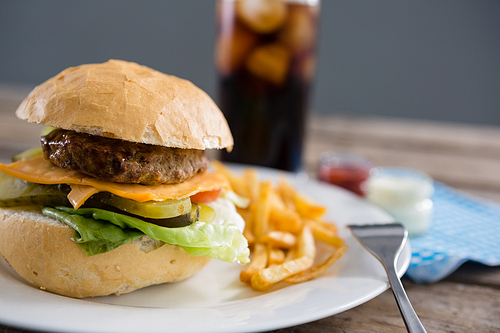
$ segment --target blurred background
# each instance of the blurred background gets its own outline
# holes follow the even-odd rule
[[[314,113],[325,114],[389,116],[481,124],[500,125],[500,0],[428,0],[412,1],[390,0],[323,0],[322,9],[318,70],[313,95],[312,108]],[[0,4],[0,98],[20,99],[33,87],[67,67],[92,62],[101,62],[114,58],[138,62],[164,72],[191,80],[214,97],[216,93],[213,48],[215,33],[215,1],[199,0],[139,1],[117,0],[87,1],[46,1],[2,0]]]

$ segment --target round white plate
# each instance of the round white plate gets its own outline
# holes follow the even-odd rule
[[[44,331],[79,332],[233,332],[263,331],[292,326],[316,320],[345,311],[372,299],[388,289],[389,285],[382,265],[355,241],[347,228],[347,224],[380,223],[393,221],[387,214],[351,193],[334,186],[307,179],[305,175],[286,174],[290,182],[316,201],[328,207],[327,219],[335,222],[349,249],[343,257],[319,278],[305,283],[293,285],[282,283],[265,292],[256,292],[239,281],[240,265],[229,264],[214,260],[199,273],[187,281],[150,287],[120,296],[111,296],[80,300],[56,295],[39,290],[29,285],[12,270],[4,260],[0,259],[0,324]],[[398,273],[401,277],[409,265],[411,254],[408,243],[399,258]],[[259,178],[277,180],[280,172],[275,170],[258,168]],[[242,171],[241,166],[231,166],[237,171]]]

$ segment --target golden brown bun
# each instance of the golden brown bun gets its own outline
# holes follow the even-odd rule
[[[207,94],[190,82],[134,63],[118,60],[110,60],[101,64],[90,64],[69,68],[35,88],[17,109],[16,114],[19,118],[32,122],[85,133],[126,140],[177,148],[203,149],[214,148],[232,148],[233,140],[229,127],[221,111]]]
[[[106,253],[88,257],[71,239],[74,230],[60,222],[45,216],[39,211],[27,211],[16,209],[0,209],[0,252],[13,269],[27,281],[44,290],[63,295],[77,298],[127,293],[137,289],[156,284],[181,281],[190,277],[203,268],[211,259],[204,257],[191,256],[180,247],[153,240],[146,236]]]

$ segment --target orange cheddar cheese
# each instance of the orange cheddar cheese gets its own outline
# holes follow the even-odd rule
[[[71,185],[71,190],[69,194],[67,196],[68,199],[75,209],[77,209],[86,202],[86,200],[92,196],[94,194],[98,193],[99,191],[98,189],[92,186],[82,185],[73,185],[75,184]]]
[[[41,156],[37,156],[29,159],[16,162],[8,165],[0,164],[0,171],[12,176],[29,182],[41,184],[67,184],[72,185],[72,190],[68,197],[74,207],[78,207],[86,201],[92,194],[103,191],[110,192],[118,196],[134,200],[139,202],[152,201],[161,201],[169,199],[178,199],[188,197],[200,192],[210,191],[223,188],[230,188],[228,181],[222,174],[207,172],[201,173],[179,184],[169,185],[155,185],[125,184],[102,181],[91,177],[79,172],[63,169],[53,164],[46,160]]]

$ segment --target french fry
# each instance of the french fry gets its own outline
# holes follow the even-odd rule
[[[226,166],[220,162],[215,160],[212,161],[212,165],[216,170],[224,175],[229,181],[234,192],[244,197],[249,197],[249,196],[245,182],[242,178],[237,175],[230,169]]]
[[[333,235],[338,235],[338,231],[336,226],[333,223],[327,222],[321,219],[306,219],[306,220],[308,223],[313,224],[321,228],[329,230],[329,232]]]
[[[296,211],[295,205],[293,201],[293,195],[295,191],[289,185],[285,180],[284,176],[282,176],[279,181],[277,190],[281,197],[287,209],[294,212]]]
[[[260,184],[257,175],[257,170],[253,168],[249,168],[244,170],[243,174],[243,178],[245,185],[247,189],[248,196],[254,204],[257,201],[259,193],[259,186]]]
[[[264,291],[271,287],[272,285],[313,266],[316,249],[313,236],[311,231],[308,227],[304,227],[298,239],[297,252],[297,259],[287,261],[282,264],[269,267],[259,271],[252,276],[251,283],[252,288],[259,291]]]
[[[285,256],[285,262],[290,261],[296,259],[296,248],[293,248],[288,251],[287,252]]]
[[[273,285],[285,279],[290,276],[294,275],[310,267],[313,263],[313,259],[304,255],[303,257],[286,262],[280,265],[275,265],[259,271],[252,276],[251,281],[251,285],[254,290],[260,291],[264,291],[268,289]]]
[[[288,232],[282,231],[271,231],[262,237],[261,241],[264,243],[276,248],[289,249],[296,245],[297,239],[294,235]]]
[[[291,197],[296,211],[301,217],[306,218],[317,218],[325,214],[326,210],[326,207],[318,204],[298,192],[282,178],[279,183],[280,192],[282,195],[285,201],[290,199],[285,199]]]
[[[339,247],[343,245],[344,242],[342,238],[338,237],[337,233],[336,228],[333,229],[327,226],[328,223],[324,222],[323,223],[317,220],[309,219],[305,219],[304,222],[312,231],[315,238],[325,243],[335,247]]]
[[[316,253],[316,248],[313,235],[311,229],[308,227],[304,227],[297,240],[297,250],[296,248],[297,254],[296,252],[297,257],[306,256],[313,258],[315,257]]]
[[[334,223],[325,221],[321,219],[316,219],[319,223],[323,225],[327,228],[331,230],[333,233],[338,234],[338,230],[335,224]]]
[[[260,191],[256,208],[252,223],[253,223],[253,231],[254,235],[258,240],[268,232],[269,226],[269,218],[271,207],[270,197],[271,193],[271,181],[263,181],[260,187]]]
[[[322,274],[330,267],[339,259],[340,259],[347,249],[347,246],[342,246],[335,251],[332,255],[320,263],[308,269],[290,277],[284,280],[287,282],[296,284],[311,280],[317,277]]]
[[[285,208],[278,207],[277,205],[272,205],[270,213],[269,222],[278,230],[287,231],[293,233],[297,233],[301,230],[302,226],[302,221],[300,217],[296,212],[289,210]]]
[[[287,209],[287,208],[283,200],[280,195],[280,194],[276,188],[273,188],[271,192],[271,202],[272,206],[279,207],[277,208],[283,209]]]
[[[246,283],[250,283],[252,276],[266,267],[267,263],[268,255],[265,247],[263,244],[255,243],[254,248],[253,255],[249,266],[240,272],[240,281]]]
[[[243,232],[243,235],[247,240],[249,246],[254,244],[256,240],[255,237],[252,232],[250,228],[246,228],[246,226]]]
[[[267,246],[268,259],[267,266],[278,265],[282,264],[285,260],[285,252],[279,248],[278,248],[271,246]]]
[[[317,218],[325,214],[326,210],[326,207],[319,205],[315,203],[311,200],[297,193],[293,197],[293,201],[295,205],[296,210],[299,215],[304,218]]]
[[[238,213],[245,221],[247,224],[250,217],[250,213],[249,209],[245,208],[242,208],[236,207],[236,209]]]
[[[239,213],[245,221],[245,226],[244,233],[243,233],[249,244],[253,244],[254,240],[255,242],[255,237],[253,233],[253,218],[255,214],[256,205],[252,204],[247,208],[237,208],[238,215]]]

